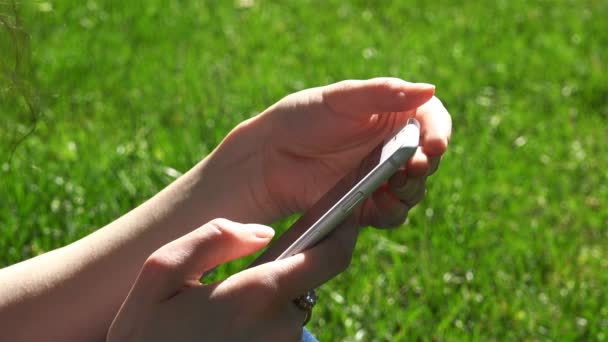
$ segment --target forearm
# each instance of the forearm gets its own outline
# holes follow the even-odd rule
[[[226,202],[228,190],[209,170],[206,159],[155,196],[134,210],[92,234],[70,245],[4,269],[0,271],[0,332],[14,340],[90,340],[99,340],[104,338],[108,327],[134,281],[144,261],[154,250],[216,217],[222,216],[244,220],[251,220],[251,210],[237,204],[238,196],[233,197],[231,203]],[[225,179],[230,180],[230,175],[224,174]]]

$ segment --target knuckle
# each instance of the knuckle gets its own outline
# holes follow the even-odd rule
[[[277,277],[271,275],[267,275],[260,278],[259,282],[255,286],[260,296],[268,297],[272,298],[277,296],[280,291],[281,287]]]
[[[244,291],[248,293],[250,298],[259,304],[260,299],[264,299],[264,301],[268,303],[272,302],[279,297],[278,295],[280,292],[280,286],[279,282],[277,278],[271,274],[261,274],[253,278],[244,284],[241,284]]]
[[[378,91],[383,92],[387,94],[391,94],[396,95],[403,91],[403,87],[406,82],[401,79],[392,77],[377,77],[370,80]]]
[[[398,92],[402,89],[398,86],[402,84],[396,82],[396,79],[392,78],[388,78],[384,77],[386,78],[377,78],[376,80],[378,89],[380,90],[387,91],[391,91]]]
[[[352,80],[344,80],[322,87],[321,90],[321,97],[323,102],[332,110],[336,110],[336,103],[334,102],[336,95],[337,95],[346,90],[351,89],[355,87],[358,81]]]
[[[271,306],[285,299],[283,294],[280,274],[285,272],[278,270],[273,261],[269,263],[257,266],[254,271],[245,271],[233,275],[229,277],[222,282],[224,288],[228,289],[228,291],[236,291],[243,294],[246,294],[245,298],[251,299],[253,304],[257,306],[261,303],[265,305]]]
[[[316,103],[320,103],[324,101],[324,93],[327,86],[320,88],[310,88],[301,90],[287,95],[282,98],[279,102],[282,108],[296,109],[300,106],[307,106]]]
[[[231,223],[232,222],[227,219],[223,218],[215,218],[208,222],[206,225],[213,229],[223,230],[223,228]]]
[[[354,89],[358,87],[362,84],[362,80],[350,79],[346,79],[323,87],[323,94],[331,96],[333,95],[340,94],[346,91]]]
[[[153,278],[157,278],[171,271],[175,266],[175,261],[169,255],[165,248],[161,248],[148,257],[144,263],[141,271],[141,275],[147,279]]]
[[[215,218],[193,232],[201,237],[207,237],[209,236],[215,238],[221,237],[226,235],[227,231],[226,227],[232,222],[224,218]]]

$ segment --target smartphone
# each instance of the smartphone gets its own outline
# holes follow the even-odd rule
[[[405,126],[383,144],[372,151],[364,161],[363,169],[369,169],[370,165],[375,165],[362,177],[355,177],[356,183],[329,208],[320,215],[316,204],[299,219],[289,230],[302,223],[314,221],[305,232],[275,259],[279,260],[297,254],[315,245],[331,232],[341,223],[362,203],[404,165],[414,154],[418,148],[420,140],[420,125],[416,119],[409,119]],[[344,187],[344,180],[336,185],[329,193],[331,197],[335,197],[337,192]],[[327,199],[321,199],[322,206],[326,206]],[[346,182],[353,182],[353,177],[347,177]],[[336,191],[335,187],[340,188]]]
[[[348,219],[352,212],[404,165],[414,154],[419,146],[420,134],[420,126],[417,120],[412,118],[407,121],[406,125],[397,129],[391,137],[378,145],[358,164],[331,188],[281,235],[279,239],[270,246],[248,266],[253,267],[269,261],[283,259],[301,252],[315,245],[334,230],[339,228],[341,223]],[[214,268],[202,276],[206,277],[213,273]]]
[[[334,230],[343,222],[350,217],[352,212],[404,165],[414,155],[420,142],[420,125],[417,120],[412,118],[408,120],[405,126],[401,127],[388,139],[378,145],[350,172],[343,177],[295,222],[290,226],[288,230],[253,262],[252,266],[258,265],[265,262],[286,258],[301,252],[313,246]]]

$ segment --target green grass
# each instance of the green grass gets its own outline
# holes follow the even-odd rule
[[[384,75],[437,84],[437,93],[453,116],[455,134],[438,174],[430,178],[427,198],[412,211],[405,227],[392,231],[368,230],[361,236],[351,269],[319,290],[321,299],[309,326],[322,341],[445,340],[597,340],[608,339],[608,119],[608,1],[482,1],[459,4],[448,1],[377,1],[377,7],[366,1],[255,1],[254,6],[241,8],[231,1],[148,1],[139,4],[129,1],[27,2],[20,13],[31,39],[31,70],[27,83],[17,88],[0,83],[0,265],[7,265],[76,240],[137,205],[172,181],[170,169],[185,171],[211,151],[232,127],[293,91],[345,79]],[[35,132],[19,144],[8,163],[14,143],[32,128],[32,116],[18,90],[25,89],[30,102],[41,109]],[[1,59],[9,65],[14,51],[5,31],[0,34]],[[220,276],[238,270],[244,262],[229,265]]]

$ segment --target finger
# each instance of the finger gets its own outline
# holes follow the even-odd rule
[[[411,203],[411,200],[415,198],[420,191],[423,191],[420,189],[425,189],[426,181],[426,177],[422,176],[423,177],[407,177],[404,182],[400,183],[395,180],[389,180],[389,188],[396,197],[401,201],[407,203]]]
[[[434,85],[423,83],[412,83],[396,78],[374,78],[367,80],[349,80],[340,82],[323,87],[323,99],[326,105],[336,113],[342,114],[354,117],[378,113],[393,112],[401,112],[414,109],[420,106],[431,99],[434,93]]]
[[[434,97],[419,107],[416,114],[417,119],[420,121],[422,129],[421,134],[421,144],[423,152],[429,156],[438,156],[444,153],[447,148],[449,140],[451,136],[452,125],[451,116],[441,102],[437,97]]]
[[[314,247],[306,251],[284,259],[265,263],[241,272],[229,278],[223,285],[228,286],[224,291],[231,291],[230,286],[247,287],[252,295],[280,303],[293,299],[311,289],[316,288],[347,268],[350,263],[358,232],[354,218],[349,218],[331,234]]]
[[[375,217],[370,217],[370,221],[364,223],[369,224],[373,223],[374,226],[378,228],[392,228],[400,226],[405,220],[410,208],[406,203],[402,202],[398,196],[396,196],[389,186],[384,186],[372,194],[373,201],[371,202],[377,207],[369,212],[373,212]]]
[[[161,300],[171,297],[185,286],[198,285],[201,275],[207,270],[217,265],[252,253],[267,245],[274,234],[274,230],[270,227],[253,224],[242,224],[223,219],[215,219],[194,231],[162,247],[151,255],[145,262],[137,282],[150,299]]]
[[[404,203],[408,208],[411,208],[418,203],[423,199],[426,192],[426,177],[409,177],[406,181],[401,187],[396,187],[391,189],[394,194],[399,198],[400,202]]]
[[[420,183],[421,182],[417,182],[413,192],[406,197],[401,199],[401,203],[402,202],[409,207],[412,208],[422,200],[426,194],[426,188],[424,182]]]
[[[419,177],[426,176],[429,171],[429,157],[424,153],[422,149],[418,148],[415,153],[408,161],[405,169],[408,176],[413,177]]]

